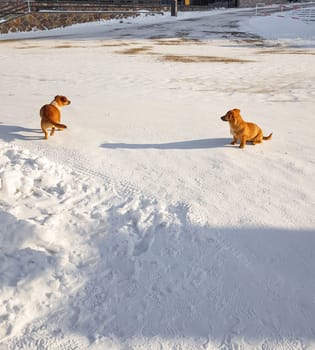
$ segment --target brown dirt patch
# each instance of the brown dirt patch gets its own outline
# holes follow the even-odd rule
[[[161,56],[161,60],[170,62],[191,63],[210,63],[208,62],[215,63],[245,63],[252,62],[254,61],[240,59],[230,58],[225,57],[207,56],[192,56],[170,55],[163,55],[165,56]]]
[[[127,46],[130,44],[122,43],[116,42],[118,43],[105,43],[100,46],[103,47],[116,47]]]
[[[143,47],[139,47],[129,48],[124,50],[118,51],[116,51],[116,53],[130,55],[134,55],[150,51],[152,47],[146,46]]]
[[[65,44],[61,45],[57,45],[52,48],[62,49],[73,48],[78,48],[78,46],[74,46],[70,44]]]
[[[197,44],[201,45],[204,44],[203,42],[197,39],[186,39],[182,38],[184,39],[164,39],[156,40],[155,43],[156,45],[165,46],[172,46],[188,44]]]
[[[286,49],[278,49],[277,48],[273,49],[261,50],[257,51],[257,54],[275,54],[292,55],[315,55],[315,51],[298,50]]]
[[[15,47],[15,48],[20,50],[27,49],[31,49],[38,48],[41,46],[32,45],[28,45],[30,46],[25,46]]]

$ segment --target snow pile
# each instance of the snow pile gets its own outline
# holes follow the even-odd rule
[[[3,143],[1,149],[3,187],[0,192],[4,202],[1,207],[1,308],[1,341],[11,349],[57,349],[61,348],[122,349],[128,348],[153,349],[160,345],[163,349],[171,349],[175,346],[185,349],[219,349],[233,346],[251,350],[252,345],[276,347],[279,342],[285,346],[297,348],[313,344],[313,332],[312,323],[315,306],[303,302],[311,299],[315,285],[312,276],[313,249],[315,237],[310,230],[290,230],[262,227],[210,227],[184,204],[170,205],[136,194],[121,197],[107,188],[102,183],[58,165],[45,158],[35,156]],[[32,189],[24,185],[26,177],[33,180]],[[10,181],[12,173],[15,180]]]
[[[113,317],[112,309],[119,300],[126,297],[132,301],[132,295],[136,301],[128,320],[128,312],[115,322],[135,323],[136,312],[143,295],[140,288],[140,296],[135,297],[134,289],[140,287],[138,279],[143,272],[142,263],[138,258],[149,250],[159,231],[164,235],[177,236],[178,229],[168,229],[172,222],[177,223],[176,215],[156,206],[154,201],[136,196],[120,198],[106,189],[103,185],[50,161],[46,158],[33,156],[29,152],[7,144],[2,144],[0,176],[2,180],[1,195],[1,267],[0,271],[1,283],[1,335],[2,341],[13,334],[18,334],[27,324],[31,325],[29,340],[15,339],[9,345],[15,348],[22,346],[37,347],[39,342],[36,338],[40,328],[40,343],[51,349],[59,341],[64,344],[64,336],[59,327],[75,329],[84,333],[86,337],[67,336],[69,344],[77,342],[81,347],[85,347],[88,339],[96,341],[98,337],[103,338],[105,325],[113,323],[117,316]],[[159,267],[159,260],[162,256],[152,256],[147,263],[145,258],[145,279],[149,289],[156,283],[156,279],[168,265]],[[43,324],[37,327],[35,319],[48,319],[50,325],[48,333],[43,333]],[[80,314],[73,313],[79,306],[71,305],[77,303],[79,297],[81,309]],[[74,306],[74,310],[66,313],[57,310]],[[119,327],[112,330],[118,338],[122,331]],[[50,331],[60,335],[51,339]],[[115,341],[109,339],[105,336],[105,344]],[[107,322],[99,324],[100,319]],[[92,313],[95,320],[89,318]]]

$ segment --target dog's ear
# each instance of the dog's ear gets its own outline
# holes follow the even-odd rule
[[[234,109],[235,112],[240,113],[240,109],[236,109],[238,108]]]
[[[234,118],[234,114],[233,110],[231,111],[229,111],[227,116],[227,120],[230,121],[232,120],[233,122]]]

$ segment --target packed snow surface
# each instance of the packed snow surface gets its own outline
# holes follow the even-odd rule
[[[0,36],[1,85],[0,156],[0,349],[94,350],[155,349],[315,349],[315,215],[315,145],[314,141],[315,75],[314,22],[291,18],[288,11],[255,16],[255,10],[218,10],[206,12],[181,13],[174,19],[168,14],[80,25],[45,32],[15,33]],[[272,139],[255,146],[248,144],[243,150],[231,145],[229,126],[219,118],[231,108],[239,108],[245,120],[257,123],[266,135],[273,132]],[[40,127],[39,108],[58,94],[66,95],[73,103],[62,110],[62,121],[68,128],[45,140]]]

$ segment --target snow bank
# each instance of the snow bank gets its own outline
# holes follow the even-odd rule
[[[290,230],[262,227],[210,227],[184,204],[168,205],[140,194],[122,198],[97,181],[13,146],[1,143],[1,175],[4,184],[1,190],[1,247],[0,290],[2,303],[0,307],[1,340],[9,349],[60,348],[123,349],[127,348],[154,349],[159,346],[163,349],[220,349],[231,346],[247,349],[268,346],[277,348],[278,342],[292,348],[313,346],[313,331],[311,326],[315,309],[313,304],[305,305],[303,301],[310,300],[315,286],[312,277],[313,248],[315,237],[311,230]],[[28,177],[33,181],[33,189],[23,185]]]

